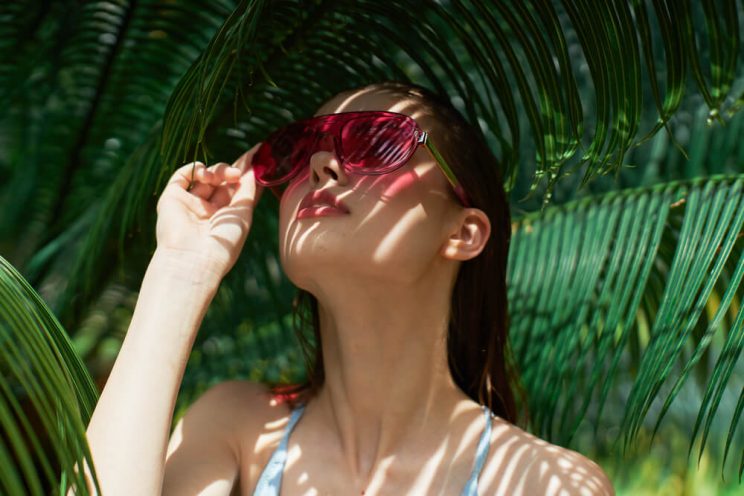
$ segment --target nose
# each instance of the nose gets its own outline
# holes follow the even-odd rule
[[[325,133],[319,140],[311,157],[309,165],[310,171],[310,181],[313,186],[325,183],[332,180],[340,185],[344,185],[348,183],[348,177],[345,172],[338,157],[333,136]]]

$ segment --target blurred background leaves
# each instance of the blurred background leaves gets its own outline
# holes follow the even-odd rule
[[[717,480],[724,473],[741,475],[744,465],[742,339],[742,176],[744,172],[742,59],[743,4],[734,0],[591,2],[577,0],[513,2],[457,1],[186,0],[46,1],[21,0],[0,6],[0,253],[43,298],[43,302],[4,264],[0,362],[5,410],[0,454],[8,468],[7,492],[25,483],[30,493],[54,482],[54,469],[40,471],[34,483],[19,442],[9,439],[53,431],[53,425],[18,427],[24,412],[58,416],[73,447],[76,429],[87,422],[94,400],[85,384],[87,369],[100,390],[123,341],[145,267],[154,248],[154,206],[165,179],[180,164],[194,160],[230,162],[281,124],[311,115],[322,102],[340,91],[383,79],[409,80],[449,95],[455,105],[481,130],[503,164],[515,226],[509,268],[513,344],[534,416],[532,432],[592,456],[609,472],[620,493],[642,494],[635,466],[659,492],[699,494],[741,486]],[[275,383],[302,381],[306,370],[289,324],[293,288],[282,272],[277,257],[276,199],[264,194],[245,250],[211,305],[192,352],[179,395],[175,419],[209,385],[235,378]],[[70,467],[69,460],[32,444],[27,448],[28,464]],[[33,400],[32,390],[65,390],[66,408],[55,410]],[[37,346],[18,337],[39,332],[54,337]],[[54,369],[44,349],[65,349],[69,346]],[[21,375],[17,363],[26,363],[40,373]],[[10,409],[15,399],[35,405],[24,410]],[[686,452],[697,446],[701,472]],[[23,310],[40,317],[18,321],[12,317]],[[10,340],[22,343],[24,354],[11,353]],[[63,446],[67,437],[52,436],[44,442]],[[71,371],[64,381],[48,370]]]

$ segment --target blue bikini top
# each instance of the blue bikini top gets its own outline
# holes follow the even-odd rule
[[[283,437],[279,445],[273,453],[268,463],[262,472],[254,492],[254,496],[279,496],[281,486],[282,474],[287,457],[287,449],[289,436],[306,407],[302,406],[292,411],[289,422],[285,429]],[[484,404],[483,409],[486,425],[478,443],[474,465],[471,475],[460,496],[477,496],[477,487],[478,479],[488,453],[491,433],[491,423],[490,418],[494,415]]]

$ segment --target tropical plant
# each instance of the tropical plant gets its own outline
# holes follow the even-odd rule
[[[527,391],[534,422],[526,427],[556,443],[571,444],[591,418],[597,441],[602,427],[614,426],[625,448],[637,440],[650,413],[655,413],[654,433],[693,373],[701,386],[689,448],[699,439],[700,457],[710,435],[726,438],[720,468],[740,447],[739,480],[744,470],[744,450],[740,422],[744,401],[740,355],[744,340],[743,290],[744,152],[741,136],[744,87],[736,72],[743,52],[738,27],[744,16],[744,4],[729,0],[698,2],[671,0],[608,2],[530,0],[525,2],[402,0],[213,0],[137,0],[37,2],[21,0],[0,5],[0,230],[0,294],[0,424],[0,489],[11,494],[40,494],[69,485],[74,463],[89,455],[83,434],[97,397],[91,375],[101,385],[122,341],[142,274],[153,249],[154,202],[171,170],[195,158],[208,163],[235,157],[286,122],[312,114],[319,104],[341,90],[385,79],[412,81],[449,95],[465,116],[479,127],[502,161],[515,222],[508,274],[513,346]],[[305,370],[289,323],[292,287],[278,268],[275,200],[267,196],[258,208],[245,252],[221,287],[201,329],[184,378],[175,417],[208,385],[236,377],[275,383],[303,380]],[[721,404],[732,416],[721,422]]]

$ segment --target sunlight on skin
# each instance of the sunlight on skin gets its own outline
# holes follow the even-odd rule
[[[202,489],[198,494],[225,494],[231,489],[233,482],[232,480],[224,479],[219,479],[209,484]]]
[[[521,435],[505,434],[506,442],[495,439],[492,444],[499,447],[493,456],[498,461],[484,471],[482,480],[487,483],[487,487],[494,487],[498,483],[494,493],[499,495],[522,494],[585,495],[612,494],[604,490],[611,486],[598,471],[595,464],[576,452],[553,445],[522,431]],[[498,468],[495,474],[493,468]]]
[[[349,191],[336,192],[338,198],[349,206],[349,215],[295,220],[300,200],[308,189],[306,184],[308,174],[292,182],[283,195],[292,197],[282,204],[282,223],[289,229],[281,239],[281,262],[286,266],[288,260],[295,259],[301,254],[314,260],[313,269],[318,270],[325,262],[337,270],[344,258],[314,258],[330,249],[337,249],[338,243],[347,243],[349,252],[340,255],[357,261],[363,253],[368,253],[366,275],[376,275],[374,267],[388,267],[383,277],[405,277],[406,272],[422,272],[415,269],[428,260],[422,259],[413,247],[401,250],[403,245],[423,246],[432,235],[448,227],[445,216],[456,202],[447,192],[449,185],[434,163],[420,148],[414,156],[417,160],[413,160],[395,172],[382,176],[360,176],[341,172],[337,159],[328,152],[317,152],[312,158],[313,163],[333,163],[349,184],[344,185]],[[441,218],[444,222],[432,223],[432,218]],[[428,233],[424,238],[422,228]]]
[[[445,212],[461,208],[450,193],[451,187],[427,150],[420,146],[409,162],[393,173],[375,176],[349,174],[344,171],[333,151],[324,149],[314,153],[307,171],[292,180],[284,192],[280,206],[280,257],[286,273],[296,276],[295,284],[303,288],[301,277],[336,277],[340,267],[348,282],[356,278],[360,283],[378,277],[381,283],[394,283],[390,276],[400,277],[405,285],[407,275],[427,272],[428,257],[436,255],[439,249],[431,242],[445,237],[446,222],[432,222],[432,218],[443,218]],[[444,432],[444,439],[431,438],[429,453],[436,453],[435,458],[421,464],[431,468],[422,476],[417,473],[416,488],[430,488],[434,474],[448,467],[443,462],[461,453],[465,474],[470,472],[474,447],[483,429],[481,412],[474,412],[473,405],[453,404],[454,412],[447,410],[447,415],[458,416],[463,412],[478,419],[466,428],[465,434],[457,436],[458,449],[453,452],[453,437]],[[311,189],[328,189],[349,206],[351,215],[295,220],[301,198]],[[367,494],[384,493],[387,470],[394,457],[380,453],[367,484]],[[387,110],[419,116],[421,112],[411,112],[410,101],[386,105]],[[356,95],[354,110],[377,109],[380,103],[373,100],[364,104]],[[349,111],[343,101],[329,109],[319,109],[318,114]],[[318,175],[324,167],[334,167],[333,179],[324,171],[322,176]],[[421,413],[426,418],[434,412],[429,404]],[[316,472],[306,469],[311,460],[302,460],[302,469],[311,474]],[[290,455],[286,469],[299,460]],[[301,274],[292,266],[302,260]],[[428,251],[432,255],[420,256]],[[311,178],[311,170],[317,175]],[[345,248],[339,253],[339,245]]]
[[[442,466],[446,465],[445,457],[447,453],[446,447],[443,444],[429,459],[421,468],[421,469],[413,484],[413,487],[425,486],[427,482],[434,479],[438,470],[440,470]]]
[[[430,153],[422,146],[418,147],[407,164],[390,174],[371,176],[348,174],[343,170],[331,146],[331,140],[326,140],[311,158],[311,165],[291,181],[284,192],[280,207],[281,224],[287,226],[288,232],[280,233],[281,247],[280,259],[284,266],[288,259],[313,251],[317,254],[327,251],[325,245],[343,243],[356,237],[358,233],[365,233],[363,248],[368,253],[371,266],[395,259],[394,254],[398,255],[398,264],[406,268],[409,261],[401,259],[401,244],[406,242],[406,235],[413,234],[415,225],[430,225],[428,212],[420,210],[422,205],[434,206],[431,200],[423,201],[425,197],[438,198],[451,209],[453,204],[459,206],[444,175],[439,169]],[[309,189],[307,184],[313,165],[332,164],[341,177],[337,178],[338,187],[330,190],[349,205],[351,215],[295,220],[299,201]],[[315,115],[353,111],[380,109],[380,99],[364,99],[365,92],[359,92],[344,98],[340,98],[321,107]],[[400,100],[384,105],[385,110],[411,115],[425,129],[430,127],[427,117],[412,100]],[[443,204],[429,214],[441,218],[445,208]],[[335,258],[323,262],[342,263],[343,259]],[[410,211],[418,204],[419,215],[415,216]],[[403,274],[404,271],[391,268],[391,274]],[[313,267],[317,270],[321,261],[315,258]],[[313,189],[329,189],[323,184]],[[375,275],[375,269],[371,268],[367,275]],[[349,258],[359,259],[361,254]]]
[[[431,454],[419,463],[409,460],[408,463],[415,467],[415,479],[410,479],[410,474],[406,471],[405,486],[394,486],[404,488],[404,492],[395,494],[450,494],[442,490],[445,483],[449,489],[458,490],[464,482],[462,474],[469,473],[474,459],[473,444],[477,443],[483,428],[483,417],[480,415],[479,422],[467,423],[463,435],[444,434],[441,439],[432,439],[434,450],[427,447],[425,451]],[[293,444],[291,440],[284,472],[285,481],[289,481],[292,474],[296,483],[293,487],[292,494],[342,494],[333,486],[329,487],[326,482],[329,466],[338,466],[326,459],[317,460],[315,448],[319,450],[317,455],[323,457],[326,450],[318,443],[308,443],[303,445],[311,446],[310,451],[300,448],[301,444]],[[376,469],[373,477],[368,483],[365,494],[370,496],[389,494],[390,482],[401,480],[400,472],[396,472],[398,456],[385,456]],[[280,439],[278,435],[272,445],[266,445],[264,464]],[[278,419],[265,424],[272,424],[276,434],[282,431],[282,422]],[[463,406],[456,409],[458,415],[468,413],[468,409]],[[308,474],[327,474],[313,478]],[[461,425],[462,419],[452,418]],[[291,474],[294,467],[298,467],[296,473]],[[297,439],[294,433],[291,439]]]
[[[399,240],[415,234],[415,223],[418,218],[425,217],[420,206],[418,206],[406,212],[394,226],[388,230],[387,234],[380,241],[378,246],[373,255],[372,262],[384,262],[385,259],[394,255],[396,251]]]
[[[516,485],[524,485],[524,478],[528,477],[528,472],[524,470],[524,465],[528,456],[532,451],[529,446],[525,445],[520,446],[518,440],[514,439],[510,439],[503,444],[506,446],[518,446],[516,449],[510,449],[507,461],[500,477],[500,481],[498,494],[508,494],[514,491]]]
[[[451,453],[448,453],[448,445],[453,441],[452,436],[446,436],[443,440],[439,447],[422,468],[421,471],[415,480],[412,487],[425,487],[429,488],[437,473],[445,467],[454,468],[450,460]],[[474,454],[470,448],[477,443],[485,426],[481,423],[471,423],[463,435],[459,438],[459,442],[455,451],[455,458],[462,458],[468,464],[472,463]],[[456,415],[464,411],[464,408],[458,408],[454,411]],[[447,479],[451,476],[449,473]],[[461,485],[458,480],[458,485]],[[453,415],[453,422],[455,419]]]
[[[289,485],[291,494],[342,494],[349,493],[328,485],[329,466],[338,467],[337,458],[326,459],[329,450],[325,445],[328,440],[326,434],[309,427],[304,431],[312,436],[298,440],[298,433],[304,422],[300,422],[290,438],[288,457],[284,472],[284,485]],[[449,477],[457,477],[457,472],[452,473],[452,459],[455,454],[449,447],[458,442],[457,453],[463,454],[458,464],[472,465],[473,452],[467,444],[475,442],[483,426],[479,425],[472,426],[468,423],[467,433],[463,435],[451,435],[444,432],[443,439],[438,438],[432,439],[437,449],[426,448],[426,453],[433,453],[433,457],[419,463],[407,461],[416,467],[415,474],[417,478],[413,486],[406,486],[406,491],[397,494],[447,494],[432,490],[440,485],[432,480],[437,471],[447,471]],[[279,409],[272,412],[271,417],[262,422],[264,434],[260,436],[259,442],[249,447],[253,452],[256,467],[263,468],[280,440],[288,418],[286,413]],[[398,456],[392,455],[384,458],[366,487],[366,494],[371,496],[391,493],[389,489],[391,481],[396,480],[395,469],[400,466],[395,463],[400,460]],[[463,406],[456,409],[458,414],[468,413],[468,409]],[[412,480],[406,471],[406,478],[401,482],[410,484]],[[423,467],[426,474],[422,477],[419,469]],[[397,471],[397,481],[401,481],[400,471]],[[456,480],[456,486],[462,486],[462,481]],[[462,425],[462,419],[454,419]],[[244,480],[254,480],[247,476]]]
[[[376,479],[371,481],[366,492],[368,494],[375,494],[381,491],[385,473],[394,461],[394,457],[389,457],[383,460],[378,471]],[[292,466],[301,461],[302,457],[302,450],[299,446],[295,445],[288,450],[287,459],[285,466],[285,472],[291,471]],[[303,470],[297,479],[296,478],[299,487],[305,486],[311,483],[308,472]],[[315,487],[311,485],[303,490],[303,494],[313,495],[320,494],[319,490]]]
[[[396,244],[414,233],[418,218],[425,223],[428,216],[422,203],[407,211],[403,215],[381,240],[373,256],[373,261],[382,261],[395,255],[397,249]],[[426,164],[417,166],[414,171],[407,172],[395,178],[387,187],[381,196],[382,200],[375,210],[369,213],[372,217],[377,211],[383,208],[382,203],[387,199],[403,194],[408,190],[419,187],[421,179],[425,174],[435,173],[436,166],[430,162]],[[433,193],[441,196],[446,202],[446,196],[440,192]]]
[[[408,163],[392,173],[381,175],[362,175],[348,174],[349,178],[357,178],[357,183],[351,185],[350,191],[345,195],[338,195],[341,200],[348,196],[355,196],[361,198],[372,196],[376,197],[379,203],[384,204],[389,202],[404,191],[413,187],[420,187],[421,181],[437,185],[444,185],[445,189],[449,187],[434,160],[424,148],[418,148]],[[317,151],[313,158],[317,155],[323,161],[334,161],[340,168],[340,164],[336,156],[329,151]],[[310,167],[290,181],[290,187],[295,187],[299,183],[304,182],[310,174]],[[431,188],[427,193],[441,196],[443,198],[451,198],[438,188]],[[432,174],[431,180],[424,177]],[[453,202],[458,201],[452,197]]]
[[[176,426],[170,438],[166,454],[167,459],[172,453],[176,451],[183,441],[183,424],[179,422]]]
[[[496,417],[492,421],[492,434],[489,460],[481,474],[478,494],[510,495],[588,495],[611,494],[602,490],[607,487],[590,462],[577,453],[550,444]],[[377,467],[367,485],[365,495],[372,496],[390,494],[391,483],[396,490],[396,494],[448,494],[461,488],[474,460],[474,447],[484,427],[482,415],[475,423],[457,417],[468,412],[466,405],[461,405],[452,417],[452,425],[465,425],[462,431],[458,428],[431,439],[432,443],[421,446],[421,453],[429,453],[423,458],[401,458],[397,455],[385,456]],[[305,434],[312,434],[298,441],[296,433],[291,437],[287,463],[285,467],[285,484],[292,480],[290,494],[344,494],[349,492],[347,486],[330,484],[328,467],[334,467],[333,474],[340,468],[338,454],[328,457],[327,435],[307,426]],[[279,441],[288,419],[286,413],[278,411],[273,419],[267,419],[263,426],[273,432],[262,440],[260,449],[263,453],[259,465],[263,467]]]
[[[280,418],[276,420],[265,424],[264,425],[264,430],[274,431],[276,430],[280,430],[284,428],[288,422],[289,418]]]
[[[555,476],[550,476],[548,485],[547,486],[546,496],[567,496],[567,493],[563,492],[562,489],[561,482],[559,478]]]
[[[419,178],[420,174],[417,174],[422,167],[416,167],[416,170],[404,173],[395,178],[382,192],[380,196],[381,202],[385,202],[396,196],[405,190],[415,186]]]
[[[461,259],[467,259],[470,247],[489,238],[490,224],[464,224],[463,212],[485,215],[476,209],[463,209],[455,199],[450,185],[428,151],[420,145],[409,162],[390,174],[371,176],[346,173],[327,141],[310,158],[309,167],[287,185],[280,202],[279,223],[280,259],[284,272],[294,284],[318,296],[322,329],[321,342],[326,368],[326,382],[316,401],[311,401],[290,439],[285,473],[286,494],[350,494],[364,488],[367,496],[386,494],[458,494],[472,471],[477,444],[485,426],[481,408],[452,383],[446,360],[447,284],[452,283]],[[594,472],[579,470],[570,455],[560,464],[561,451],[502,420],[495,417],[488,457],[479,482],[480,494],[543,494],[554,477],[562,489],[588,487]],[[432,130],[432,120],[409,101],[356,92],[338,97],[320,108],[315,115],[362,110],[388,110],[413,116],[424,130]],[[328,190],[349,207],[349,215],[296,219],[301,199],[313,190]],[[289,417],[286,413],[265,423],[271,434],[262,435],[252,448],[263,467],[278,444]],[[421,313],[420,305],[433,310]],[[472,236],[462,234],[464,225]],[[405,373],[408,381],[398,380]]]
[[[386,476],[391,468],[395,458],[394,456],[389,456],[382,459],[378,467],[372,480],[369,481],[365,494],[384,494]]]
[[[289,416],[282,413],[276,416],[273,420],[269,420],[264,422],[259,434],[255,440],[255,444],[250,447],[254,455],[267,451],[273,451],[280,442],[283,434],[283,430],[289,422]],[[272,401],[273,405],[278,402]],[[265,461],[268,462],[268,456]]]

